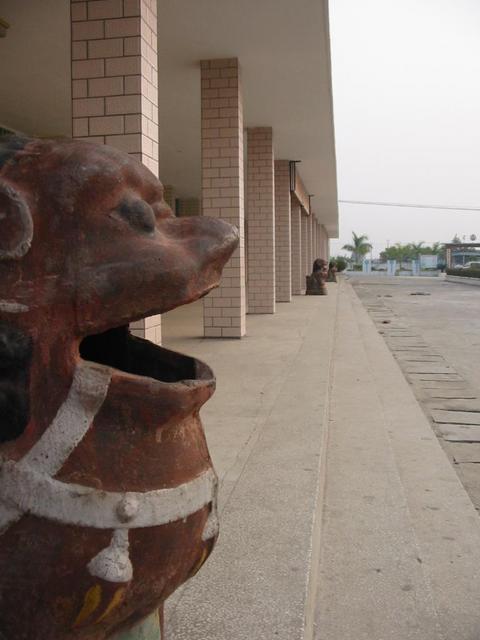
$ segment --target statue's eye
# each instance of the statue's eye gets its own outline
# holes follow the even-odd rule
[[[142,200],[125,200],[120,203],[117,209],[118,214],[129,223],[131,227],[143,233],[150,234],[154,232],[156,220],[155,215],[149,204]]]

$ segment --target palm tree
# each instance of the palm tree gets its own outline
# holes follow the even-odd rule
[[[415,243],[411,243],[409,244],[411,256],[412,260],[418,260],[421,253],[424,248],[423,245],[424,245],[424,241],[423,241]]]
[[[439,242],[434,242],[432,246],[432,253],[435,255],[442,256],[445,252],[445,246],[443,243]]]
[[[352,244],[347,244],[342,247],[343,250],[350,251],[352,255],[352,258],[355,264],[359,264],[362,258],[372,249],[372,245],[368,241],[368,236],[364,235],[358,235],[354,232],[352,232]]]

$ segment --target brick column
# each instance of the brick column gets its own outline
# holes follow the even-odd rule
[[[329,259],[329,239],[328,234],[324,226],[320,224],[321,237],[321,241],[322,245],[321,247],[322,257],[327,260]]]
[[[292,291],[292,295],[300,295],[304,287],[304,274],[301,239],[301,209],[296,198],[292,196],[291,199],[291,269]]]
[[[275,163],[275,270],[276,298],[277,302],[290,302],[292,293],[292,268],[291,245],[291,207],[290,184],[290,174],[289,161],[285,160],[277,160]]]
[[[238,227],[240,234],[240,244],[225,268],[220,287],[212,291],[204,300],[204,336],[209,337],[242,337],[246,330],[244,216],[243,124],[243,109],[238,59],[218,59],[201,62],[201,115],[202,137],[201,147],[202,161],[202,211],[204,215],[222,218]]]
[[[72,137],[115,147],[133,155],[158,176],[158,86],[157,55],[157,0],[71,0],[72,70]],[[132,324],[133,332],[156,343],[161,342],[161,316],[158,315]]]
[[[273,132],[271,128],[265,127],[247,129],[247,218],[248,222],[247,257],[248,285],[247,289],[248,313],[256,314],[275,313],[275,229]]]
[[[308,247],[308,238],[309,218],[302,210],[301,219],[301,236],[302,250],[303,270],[302,287],[302,291],[304,291],[306,287],[306,283],[305,276],[311,273],[310,254]]]
[[[312,266],[314,258],[314,238],[313,234],[314,230],[313,225],[313,221],[314,217],[312,212],[308,218],[307,227],[307,247],[309,255],[309,273],[311,273]]]

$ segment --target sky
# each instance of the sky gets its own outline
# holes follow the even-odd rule
[[[480,209],[480,0],[330,0],[330,18],[335,126],[339,200],[347,200],[471,207]],[[462,212],[339,203],[340,238],[331,242],[331,254],[345,253],[339,249],[351,240],[352,231],[367,235],[373,245],[373,258],[386,246],[400,242],[449,242],[455,234],[468,239],[474,233],[480,240],[480,212]]]

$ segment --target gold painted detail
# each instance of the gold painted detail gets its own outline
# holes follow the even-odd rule
[[[102,615],[95,621],[96,624],[101,622],[107,618],[122,602],[124,598],[126,591],[126,587],[120,587],[114,594],[112,599]]]
[[[75,621],[73,626],[76,627],[80,626],[83,622],[93,614],[100,604],[102,596],[102,590],[100,585],[95,585],[89,589],[85,595],[83,605]]]

